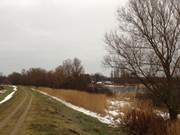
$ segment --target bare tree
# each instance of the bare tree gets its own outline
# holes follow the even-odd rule
[[[64,60],[62,66],[65,76],[69,77],[70,76],[72,75],[72,68],[73,68],[72,64],[72,60],[70,59],[66,59],[68,60]]]
[[[107,45],[107,49],[109,53],[105,58],[105,63],[113,67],[123,68],[132,73],[146,86],[147,90],[162,102],[166,105],[169,111],[171,120],[177,119],[177,115],[179,111],[179,106],[180,102],[179,98],[180,94],[180,88],[176,82],[180,65],[180,57],[179,53],[180,41],[180,4],[179,0],[129,0],[128,7],[118,10],[118,18],[119,26],[117,30],[105,36]]]
[[[81,62],[78,58],[74,58],[72,65],[72,71],[73,75],[77,77],[81,75],[82,74],[84,74],[84,68],[81,63]]]

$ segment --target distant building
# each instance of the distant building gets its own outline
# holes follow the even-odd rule
[[[104,84],[107,85],[111,85],[114,84],[110,81],[104,81]]]

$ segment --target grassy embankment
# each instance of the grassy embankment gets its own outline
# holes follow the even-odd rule
[[[119,129],[108,127],[109,126],[102,123],[101,123],[96,119],[85,115],[82,113],[73,110],[67,107],[59,102],[54,100],[35,91],[32,91],[30,88],[26,87],[21,87],[17,88],[19,89],[11,100],[0,106],[0,117],[1,121],[6,118],[9,114],[11,111],[15,110],[16,106],[22,102],[26,94],[26,98],[27,97],[24,103],[14,115],[8,122],[6,126],[2,131],[1,129],[2,135],[5,135],[10,133],[13,129],[16,124],[20,120],[18,120],[21,115],[24,111],[27,105],[30,100],[30,97],[34,97],[33,98],[30,108],[26,117],[18,132],[17,131],[18,135],[124,135]]]
[[[81,113],[75,111],[54,100],[35,92],[34,94],[37,98],[35,99],[36,105],[31,109],[34,109],[34,113],[30,113],[30,114],[33,119],[28,123],[34,123],[30,125],[31,129],[30,132],[31,132],[35,135],[40,135],[37,133],[42,132],[46,133],[45,132],[50,135],[101,135],[121,135],[121,132],[115,129],[111,128],[110,128],[106,125],[101,123],[97,120]]]

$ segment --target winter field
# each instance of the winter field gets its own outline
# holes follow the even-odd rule
[[[170,124],[168,123],[169,119],[169,114],[166,108],[162,106],[163,107],[156,107],[147,99],[141,99],[137,98],[144,95],[142,94],[138,94],[134,92],[128,92],[118,93],[110,95],[104,94],[100,94],[90,93],[72,90],[55,89],[45,88],[39,88],[38,91],[43,94],[47,96],[51,97],[58,101],[59,101],[68,107],[92,117],[96,118],[97,119],[101,122],[107,124],[112,127],[114,127],[123,126],[126,122],[129,124],[129,120],[132,120],[130,124],[135,125],[137,129],[131,129],[134,130],[138,130],[143,131],[143,130],[148,122],[152,122],[152,130],[158,134],[164,130],[166,130],[167,134],[175,135],[179,134],[180,125],[179,121]],[[179,120],[180,119],[180,115],[178,115]],[[144,122],[143,126],[140,124]],[[140,119],[141,123],[138,123]],[[126,120],[127,117],[128,121],[128,123]],[[135,109],[136,111],[133,110]],[[160,127],[161,129],[158,128]]]
[[[94,112],[95,117],[97,117],[102,121],[105,123],[112,125],[113,125],[117,122],[120,122],[120,119],[116,119],[119,115],[123,115],[127,109],[131,107],[131,104],[133,104],[133,99],[135,95],[136,94],[130,93],[113,95],[99,94],[84,92],[72,90],[65,90],[61,89],[61,90],[56,89],[44,88],[39,88],[38,90],[47,94],[51,96],[55,97],[80,108],[79,109],[81,112],[82,108],[86,110],[91,112],[93,114]],[[72,106],[68,106],[71,107],[72,109]]]
[[[91,93],[74,90],[55,89],[47,88],[38,88],[38,90],[51,96],[71,104],[75,106],[79,107],[80,112],[82,108],[91,112],[96,113],[96,115],[103,119],[104,119],[105,123],[107,123],[114,126],[121,123],[122,118],[128,111],[138,107],[141,106],[141,108],[146,106],[150,106],[150,104],[148,100],[140,100],[136,97],[140,94],[138,94],[134,92],[127,92],[111,94],[101,94]],[[163,108],[154,108],[154,111],[158,113],[156,114],[161,116],[165,119],[168,119],[169,117],[166,109],[162,107]]]

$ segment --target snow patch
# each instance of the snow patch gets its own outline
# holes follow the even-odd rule
[[[119,112],[114,110],[115,111],[107,111],[110,115],[114,116],[118,116],[119,114]]]
[[[120,101],[116,100],[118,101],[110,101],[108,102],[112,105],[111,106],[118,108],[122,108],[128,106],[126,107],[130,107],[131,106],[129,102],[125,101]]]
[[[130,103],[130,102],[122,100],[118,100],[112,99],[110,100],[108,100],[108,104],[109,104],[107,109],[106,112],[109,116],[110,117],[112,118],[113,124],[115,126],[121,124],[122,120],[122,117],[126,115],[124,114],[123,109],[126,107],[130,108],[132,107]]]
[[[0,102],[1,105],[3,103],[6,102],[11,99],[17,90],[17,87],[16,86],[12,86],[13,88],[13,92],[12,92],[8,95],[1,101]]]
[[[155,113],[159,116],[160,116],[165,120],[171,119],[170,118],[170,114],[167,112],[163,112],[159,110],[155,110]],[[179,113],[177,117],[178,117],[179,120],[180,118],[180,114]]]

